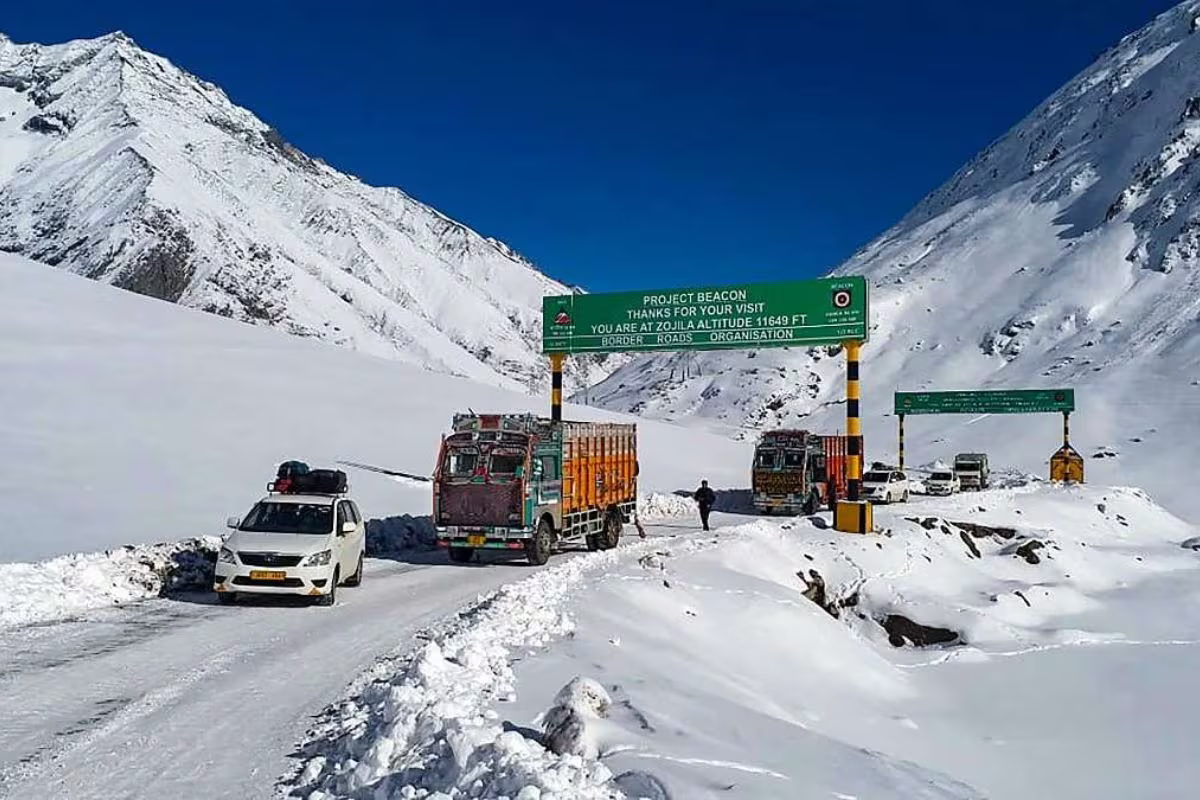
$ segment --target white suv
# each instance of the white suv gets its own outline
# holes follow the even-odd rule
[[[362,582],[365,550],[365,523],[355,503],[341,495],[299,494],[271,494],[261,499],[242,520],[232,516],[226,524],[234,531],[224,540],[215,569],[214,588],[221,603],[233,603],[242,593],[287,594],[315,597],[319,605],[334,605],[338,585],[357,586]]]
[[[960,480],[955,472],[951,470],[934,470],[925,481],[926,493],[932,495],[950,495],[961,491]]]
[[[908,501],[910,489],[906,474],[897,470],[879,469],[872,469],[863,476],[862,489],[862,497],[868,501],[888,503]]]

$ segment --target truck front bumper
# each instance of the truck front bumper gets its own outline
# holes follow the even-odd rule
[[[435,529],[437,534],[437,543],[439,547],[448,547],[480,549],[522,549],[528,541],[533,539],[533,528],[508,528],[457,526],[440,526]]]

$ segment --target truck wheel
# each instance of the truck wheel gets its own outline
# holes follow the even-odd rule
[[[231,605],[236,604],[238,597],[236,592],[217,592],[218,603],[222,605]]]
[[[467,563],[471,561],[474,555],[474,549],[467,547],[459,547],[451,546],[448,551],[450,560],[456,563]]]
[[[585,537],[586,546],[588,551],[597,551],[601,549],[601,539],[600,535],[590,534]]]
[[[551,524],[544,518],[539,523],[533,538],[526,542],[525,548],[529,563],[534,566],[543,566],[549,559],[553,545]]]
[[[820,505],[819,496],[815,490],[810,492],[806,500],[802,509],[802,513],[807,516],[811,516],[817,513]]]
[[[610,549],[618,547],[623,528],[623,522],[618,512],[610,512],[606,520],[601,544],[603,549]]]

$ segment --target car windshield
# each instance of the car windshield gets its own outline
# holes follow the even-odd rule
[[[889,473],[885,472],[867,472],[863,477],[864,482],[873,483],[887,483],[889,479]]]
[[[492,475],[509,476],[514,475],[518,467],[523,466],[525,462],[525,453],[517,451],[496,451],[491,454],[489,462],[489,471]]]
[[[479,464],[479,453],[475,448],[450,449],[445,456],[444,471],[450,477],[471,477]]]
[[[332,504],[311,504],[264,501],[258,503],[246,517],[239,529],[248,532],[311,534],[327,534],[332,531],[333,513]]]
[[[938,481],[951,481],[953,477],[952,473],[948,472],[936,472],[931,474],[931,480]]]
[[[774,468],[776,464],[777,454],[777,450],[761,450],[756,454],[755,465],[756,467],[765,469]]]

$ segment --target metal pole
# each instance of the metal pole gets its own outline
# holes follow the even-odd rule
[[[898,417],[898,453],[899,469],[901,472],[905,471],[905,415],[901,413]]]
[[[860,412],[861,391],[860,382],[860,341],[849,341],[845,346],[847,361],[847,423],[848,449],[847,465],[848,469],[848,501],[859,502],[861,497],[861,484],[863,447]]]
[[[1063,412],[1063,441],[1064,447],[1070,447],[1070,435],[1069,420],[1070,412]]]
[[[551,368],[551,423],[560,423],[562,419],[562,371],[565,355],[560,353],[550,354]]]

